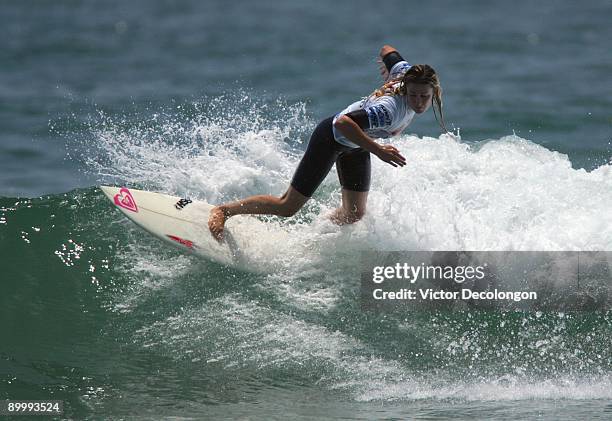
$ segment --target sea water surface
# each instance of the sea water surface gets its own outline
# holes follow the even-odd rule
[[[612,57],[609,53],[611,1],[572,2],[442,1],[433,3],[342,1],[331,2],[89,1],[3,2],[0,15],[0,262],[0,399],[54,399],[64,401],[66,418],[344,419],[609,419],[612,415],[612,313],[416,312],[376,313],[361,311],[359,284],[360,253],[364,250],[612,250]],[[417,117],[409,129],[392,141],[409,160],[400,170],[373,159],[373,180],[366,218],[353,226],[336,228],[324,216],[340,203],[340,188],[334,170],[301,213],[287,220],[266,219],[291,232],[290,244],[279,244],[277,256],[263,272],[240,271],[166,248],[114,211],[97,186],[108,182],[219,203],[254,194],[283,194],[316,123],[378,87],[380,82],[375,57],[383,43],[394,44],[409,61],[433,64],[443,82],[446,125],[461,136],[442,135],[431,112]]]

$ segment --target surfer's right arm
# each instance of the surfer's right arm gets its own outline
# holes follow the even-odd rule
[[[359,122],[366,127],[368,123],[368,118],[363,109],[355,112],[350,113],[340,116],[334,123],[335,128],[341,132],[347,139],[365,150],[375,155],[383,161],[395,167],[406,165],[406,160],[394,146],[390,145],[380,145],[367,135],[360,126]]]
[[[381,49],[379,53],[378,62],[381,76],[385,82],[389,80],[390,73],[393,66],[398,62],[404,60],[396,49],[389,45],[384,45]]]
[[[410,66],[395,48],[389,45],[384,45],[380,50],[378,59],[381,76],[385,82],[404,74]],[[402,63],[399,66],[398,63]]]

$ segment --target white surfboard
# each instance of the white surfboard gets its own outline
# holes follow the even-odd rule
[[[124,215],[148,232],[161,239],[184,250],[223,264],[228,264],[255,271],[264,271],[282,250],[290,234],[275,224],[267,224],[253,217],[240,215],[231,218],[227,221],[224,233],[224,240],[220,242],[214,239],[208,228],[209,213],[213,206],[205,202],[186,199],[164,194],[121,187],[100,186],[101,190]]]

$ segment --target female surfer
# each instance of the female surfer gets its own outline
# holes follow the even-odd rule
[[[406,160],[393,145],[376,143],[373,138],[386,138],[400,134],[411,122],[415,114],[422,114],[434,103],[434,115],[437,106],[440,126],[446,131],[442,111],[442,91],[436,72],[428,65],[409,65],[393,47],[385,44],[380,52],[381,74],[385,82],[381,87],[365,99],[353,103],[335,116],[323,120],[315,129],[310,139],[305,153],[294,175],[287,191],[280,197],[265,195],[252,196],[239,201],[218,205],[211,210],[208,225],[213,236],[220,241],[223,237],[224,224],[229,217],[240,214],[269,214],[287,217],[293,216],[309,199],[329,172],[335,162],[342,188],[342,205],[331,214],[330,219],[338,225],[354,223],[362,218],[365,213],[371,174],[370,154],[395,167],[406,165]]]

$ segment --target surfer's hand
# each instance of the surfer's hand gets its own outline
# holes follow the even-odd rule
[[[395,167],[402,166],[406,165],[406,160],[400,153],[398,149],[391,145],[381,145],[379,149],[375,153],[378,158],[387,163]]]

